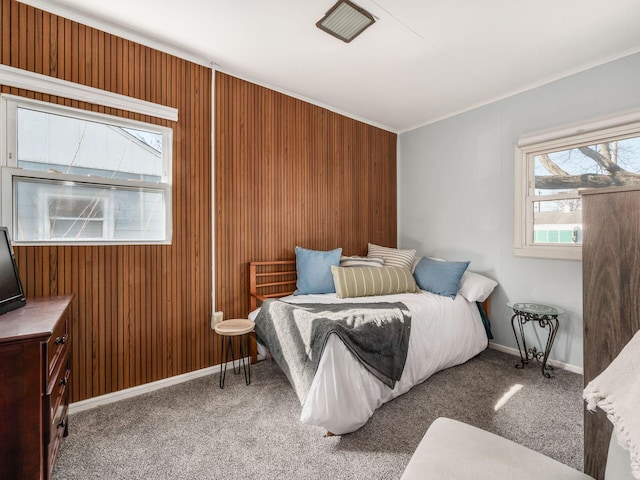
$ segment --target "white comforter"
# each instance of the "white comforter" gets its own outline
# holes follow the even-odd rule
[[[360,298],[338,299],[335,294],[290,296],[281,299],[291,303],[322,303],[403,302],[413,314],[408,354],[403,374],[392,390],[368,372],[336,335],[330,335],[308,395],[303,406],[300,419],[304,423],[321,427],[335,434],[344,434],[355,431],[366,423],[376,409],[385,403],[402,394],[440,370],[463,363],[481,352],[487,345],[487,337],[476,304],[468,301],[459,295],[454,299],[424,292],[416,294],[403,294]],[[250,313],[251,320],[255,318],[257,311]]]

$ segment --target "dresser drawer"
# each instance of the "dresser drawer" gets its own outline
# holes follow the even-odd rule
[[[64,350],[62,358],[60,357],[57,367],[54,373],[55,375],[49,383],[47,394],[49,398],[50,412],[49,418],[53,419],[57,410],[62,403],[66,396],[65,396],[70,380],[71,373],[69,361],[70,357],[70,345]]]
[[[54,466],[55,460],[60,444],[62,437],[67,433],[68,425],[68,390],[66,390],[64,394],[64,399],[59,406],[53,419],[51,426],[51,439],[48,446],[45,446],[47,452],[47,456],[45,460],[45,465],[49,473],[48,478],[50,478]]]
[[[47,358],[48,374],[49,378],[52,376],[57,365],[57,361],[65,349],[65,347],[69,340],[68,309],[67,308],[56,324],[52,332],[52,334],[47,343]]]
[[[54,465],[57,453],[62,437],[66,434],[68,427],[68,414],[69,392],[68,384],[71,372],[68,365],[69,355],[68,348],[61,360],[61,368],[56,371],[55,382],[51,382],[51,392],[47,395],[49,407],[48,413],[51,415],[47,418],[48,424],[48,433],[45,439],[45,443],[44,447],[46,451],[45,466],[49,474],[49,478]]]
[[[58,438],[61,437],[67,425],[68,395],[65,390],[64,396],[58,407],[55,411],[55,414],[51,418],[50,432],[49,445],[53,445]]]

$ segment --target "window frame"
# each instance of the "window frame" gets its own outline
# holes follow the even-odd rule
[[[532,202],[542,199],[549,200],[560,198],[580,198],[580,188],[576,195],[567,194],[549,195],[542,197],[534,195],[534,157],[541,154],[570,149],[585,145],[623,139],[636,136],[640,137],[640,110],[613,117],[609,117],[588,123],[521,137],[515,147],[514,252],[515,256],[551,259],[582,260],[582,244],[534,244],[533,239],[534,224]]]
[[[16,245],[125,245],[148,244],[172,244],[172,182],[173,132],[172,128],[102,113],[60,105],[3,93],[0,97],[0,118],[3,124],[0,130],[0,218],[3,224],[10,227],[12,235],[12,242]],[[89,239],[70,240],[52,239],[33,241],[18,240],[15,235],[16,221],[14,217],[14,203],[16,199],[13,184],[16,177],[21,178],[100,187],[118,187],[129,190],[154,191],[162,191],[164,200],[164,238],[159,240],[118,240],[107,238],[101,240]],[[83,120],[156,133],[162,135],[162,174],[160,182],[92,176],[26,169],[17,166],[17,108],[25,108],[55,115],[61,115]]]

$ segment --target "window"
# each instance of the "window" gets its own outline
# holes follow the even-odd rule
[[[522,139],[516,148],[515,227],[515,254],[521,256],[580,260],[582,256],[582,205],[579,188],[606,188],[640,183],[640,114],[633,114],[559,132]]]
[[[26,244],[171,243],[171,168],[172,132],[169,128],[2,94],[3,143],[2,176],[2,223],[11,226],[13,242]]]

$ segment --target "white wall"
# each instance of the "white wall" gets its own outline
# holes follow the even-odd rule
[[[500,285],[492,297],[491,322],[496,344],[517,348],[510,323],[511,312],[506,306],[506,302],[535,301],[557,305],[565,310],[551,355],[554,360],[581,368],[583,364],[582,337],[582,263],[577,261],[547,260],[514,257],[513,250],[514,211],[514,146],[521,135],[640,108],[640,54],[636,54],[406,133],[399,135],[399,245],[404,248],[416,248],[418,254],[436,256],[458,261],[471,260],[470,270],[484,273],[498,281]],[[531,326],[526,339],[535,339],[535,331]],[[546,341],[546,332],[538,335],[540,341]]]

